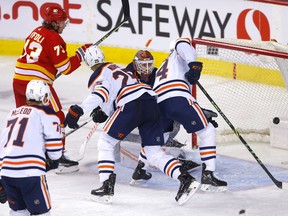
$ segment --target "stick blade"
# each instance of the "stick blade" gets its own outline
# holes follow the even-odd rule
[[[130,19],[130,10],[129,1],[127,0],[121,0],[122,2],[122,6],[124,15],[124,19],[127,20],[128,20],[129,17]]]
[[[282,189],[287,190],[288,190],[288,182],[282,182]]]

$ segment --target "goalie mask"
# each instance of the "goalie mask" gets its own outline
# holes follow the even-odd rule
[[[45,81],[41,80],[31,80],[28,84],[26,88],[26,97],[27,101],[43,102],[42,103],[43,105],[48,106],[50,101],[51,95],[50,87],[49,86]]]
[[[102,63],[106,60],[105,59],[104,55],[101,49],[98,46],[94,45],[93,45],[88,48],[87,49],[85,53],[85,61],[87,65],[91,68],[95,65],[98,64]]]
[[[136,70],[139,75],[150,74],[151,74],[154,68],[154,59],[152,55],[149,51],[145,50],[139,50],[134,57],[133,64],[135,70]]]

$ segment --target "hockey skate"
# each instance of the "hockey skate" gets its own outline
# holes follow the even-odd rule
[[[181,171],[181,173],[178,178],[178,179],[180,182],[180,184],[178,192],[175,198],[179,205],[182,205],[187,202],[198,189],[200,185],[200,183],[196,181],[194,177],[192,177],[189,173],[185,171]]]
[[[65,155],[63,151],[61,158],[59,160],[59,165],[57,169],[55,170],[56,174],[62,174],[75,172],[79,171],[79,165],[78,167],[79,163],[77,161],[73,161],[71,160],[66,156]]]
[[[92,190],[91,193],[91,200],[96,201],[94,202],[107,203],[112,203],[112,199],[114,194],[114,188],[116,180],[116,174],[112,173],[113,174],[110,174],[109,178],[103,182],[103,184],[100,188]]]
[[[132,181],[131,179],[130,185],[135,185],[142,184],[146,182],[152,177],[152,176],[153,175],[142,168],[146,165],[140,160],[139,160],[138,164],[132,176]]]
[[[191,160],[184,159],[180,158],[178,158],[178,159],[182,166],[183,170],[187,170],[185,171],[190,172],[195,169],[200,167],[200,164],[197,163]]]
[[[206,165],[204,162],[202,165],[202,172],[201,185],[201,189],[202,191],[211,192],[222,192],[227,191],[227,182],[220,180],[214,175],[213,171],[206,170]]]
[[[183,144],[178,141],[175,139],[168,139],[168,140],[165,145],[167,147],[172,147],[181,148],[187,145],[185,144]]]

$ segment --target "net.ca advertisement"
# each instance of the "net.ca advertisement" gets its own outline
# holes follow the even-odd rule
[[[201,38],[236,38],[258,40],[269,40],[273,38],[286,45],[288,41],[288,28],[284,25],[285,15],[288,11],[287,7],[277,5],[236,0],[218,0],[216,5],[214,0],[180,0],[159,0],[155,1],[151,0],[130,0],[130,18],[116,31],[111,34],[102,44],[112,46],[134,48],[142,48],[144,42],[153,37],[153,49],[161,51],[167,51],[170,41],[178,37]],[[27,35],[42,22],[46,6],[56,4],[62,6],[69,15],[70,23],[64,31],[62,36],[67,43],[93,43],[101,38],[124,19],[121,0],[91,0],[81,1],[77,0],[49,1],[45,1],[39,0],[35,1],[31,1],[0,0],[0,39],[7,39],[24,40]]]

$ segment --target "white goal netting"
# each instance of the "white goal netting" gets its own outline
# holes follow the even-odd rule
[[[198,60],[204,63],[203,69],[200,81],[202,85],[207,91],[221,110],[240,133],[244,137],[250,141],[258,141],[269,142],[269,126],[275,116],[288,118],[288,95],[287,91],[288,75],[288,46],[275,42],[265,41],[267,42],[235,39],[194,39],[193,42],[197,51],[198,56]],[[217,119],[219,126],[217,129],[217,142],[237,140],[237,137],[220,115]],[[216,110],[199,88],[197,91],[197,101],[205,108]]]

